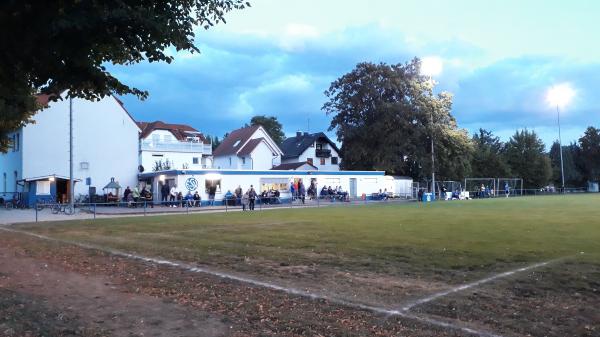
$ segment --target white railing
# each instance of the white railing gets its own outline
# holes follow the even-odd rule
[[[212,145],[196,142],[169,142],[171,143],[164,142],[142,141],[141,144],[141,150],[156,151],[165,151],[186,152],[190,152],[206,154],[212,154]]]

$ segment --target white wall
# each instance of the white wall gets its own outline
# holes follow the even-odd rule
[[[219,169],[239,169],[239,162],[238,157],[234,154],[232,155],[228,155],[224,156],[214,157],[213,162],[213,167]],[[231,163],[230,161],[231,158]]]
[[[22,165],[23,143],[23,139],[22,130],[18,130],[18,131],[7,136],[11,139],[17,139],[17,133],[18,135],[18,147],[9,147],[7,154],[0,153],[0,198],[11,199],[15,191],[16,193],[16,181],[22,179]],[[21,192],[21,187],[19,187],[17,191]],[[15,172],[17,172],[17,175],[15,179]]]
[[[96,102],[73,98],[74,156],[74,178],[82,180],[75,187],[75,194],[87,194],[89,188],[85,184],[86,178],[91,177],[91,186],[95,186],[98,193],[102,193],[102,188],[114,177],[123,186],[134,186],[137,181],[139,130],[137,126],[114,98],[110,96]],[[34,177],[55,174],[69,177],[69,99],[51,103],[49,107],[37,113],[34,117],[36,123],[27,125],[23,130],[23,177]],[[82,167],[81,163],[88,163],[88,169]]]
[[[187,169],[193,169],[212,168],[212,162],[211,158],[204,157],[203,159],[202,153],[169,152],[168,152],[164,151],[141,151],[141,164],[147,173],[152,171],[156,161],[160,160],[164,163],[167,159],[172,164],[171,169],[183,169],[184,164],[187,164]],[[198,158],[198,164],[193,164],[193,158]]]
[[[205,179],[209,174],[212,178],[217,177],[221,179],[221,190],[216,193],[215,199],[220,201],[228,190],[234,191],[239,184],[245,192],[252,184],[257,192],[261,192],[260,187],[261,179],[266,178],[285,179],[289,183],[295,178],[301,178],[304,182],[306,189],[310,186],[311,178],[317,178],[318,193],[323,186],[342,187],[345,191],[350,192],[350,179],[354,177],[357,181],[357,196],[360,197],[363,193],[370,197],[372,193],[376,193],[380,190],[386,188],[386,176],[382,175],[361,175],[359,171],[354,174],[337,175],[334,173],[325,175],[305,174],[305,172],[285,171],[285,174],[277,174],[266,171],[262,174],[255,174],[257,171],[239,171],[239,174],[221,174],[212,170],[206,170],[205,173],[191,172],[187,174],[172,176],[165,176],[166,179],[175,179],[179,189],[185,195],[187,192],[185,181],[189,178],[195,178],[198,182],[198,186],[197,190],[201,196],[202,200],[208,200],[208,196],[205,192]],[[290,198],[289,190],[280,193],[282,198]],[[155,189],[158,178],[154,177],[153,189]],[[155,196],[155,200],[159,200],[160,197]],[[274,172],[283,172],[281,171],[271,171]]]
[[[250,156],[252,160],[246,159],[246,165],[240,165],[241,169],[256,170],[270,170],[274,165],[278,165],[280,160],[280,156],[277,156],[274,158],[272,151],[264,142],[261,142],[252,152]],[[241,158],[240,161],[241,164]]]

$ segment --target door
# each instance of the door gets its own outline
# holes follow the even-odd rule
[[[356,178],[350,178],[350,197],[352,198],[356,198],[357,196],[357,182]]]

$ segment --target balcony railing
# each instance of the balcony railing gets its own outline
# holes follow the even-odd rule
[[[212,154],[212,145],[196,142],[164,142],[142,141],[141,144],[141,150],[152,151],[165,151],[196,153],[208,154]]]
[[[329,149],[316,149],[316,154],[315,152],[316,157],[321,158],[327,158],[331,157],[331,150]]]

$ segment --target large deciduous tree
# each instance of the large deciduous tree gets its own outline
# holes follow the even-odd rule
[[[474,148],[471,164],[471,175],[474,177],[510,177],[510,170],[503,155],[504,149],[504,144],[500,141],[499,137],[494,136],[492,132],[484,129],[479,129],[478,133],[474,134],[472,140]]]
[[[510,168],[513,176],[523,178],[524,188],[536,188],[545,187],[550,181],[552,177],[552,170],[549,158],[545,151],[545,145],[535,132],[526,130],[517,130],[507,143],[505,153],[506,161]]]
[[[586,130],[583,136],[579,139],[579,143],[581,151],[581,161],[583,164],[583,169],[585,177],[588,181],[600,181],[600,129],[590,126]]]
[[[333,82],[325,94],[329,99],[322,108],[327,114],[334,115],[329,130],[335,130],[338,140],[342,143],[341,152],[344,169],[383,170],[394,174],[409,175],[416,179],[427,178],[431,172],[430,139],[432,133],[435,139],[436,171],[441,177],[458,179],[468,173],[472,146],[467,133],[458,128],[455,120],[450,113],[452,106],[452,97],[446,93],[433,96],[431,83],[423,76],[419,74],[420,60],[414,59],[409,63],[390,65],[386,64],[360,63],[350,72]]]
[[[69,96],[90,99],[97,99],[112,93],[121,94],[132,94],[142,98],[147,97],[147,92],[122,83],[107,70],[106,64],[126,65],[146,61],[153,62],[157,61],[172,62],[173,56],[166,51],[171,47],[178,51],[199,52],[194,43],[194,29],[199,26],[206,29],[224,20],[224,15],[231,10],[243,8],[250,5],[243,0],[129,0],[111,1],[103,0],[89,1],[73,0],[55,1],[8,0],[0,2],[0,45],[2,49],[0,56],[0,152],[6,150],[9,143],[7,135],[29,122],[33,113],[37,108],[34,95],[40,93],[55,95],[69,89]]]
[[[580,147],[575,143],[566,146],[562,146],[563,150],[563,160],[564,168],[565,186],[570,187],[580,187],[584,185],[582,169],[580,166]],[[557,140],[552,145],[549,152],[552,168],[552,179],[554,182],[555,186],[562,186],[560,151],[560,146]]]
[[[267,132],[276,144],[281,145],[285,137],[283,130],[282,124],[278,120],[276,117],[270,116],[258,115],[251,118],[250,124],[253,126],[258,125],[262,126]]]

